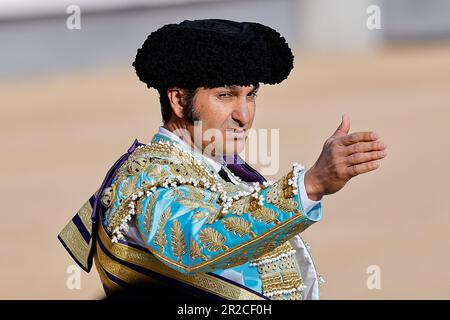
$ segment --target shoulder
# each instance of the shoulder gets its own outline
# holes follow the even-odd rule
[[[217,182],[218,176],[212,173],[195,158],[192,154],[176,144],[169,142],[160,141],[160,142],[138,147],[119,168],[112,182],[111,186],[105,189],[101,195],[102,203],[107,209],[105,216],[105,223],[110,231],[112,227],[111,222],[119,216],[118,213],[129,210],[127,205],[135,197],[141,194],[145,194],[159,187],[167,188],[174,184],[183,184],[185,183],[195,185],[201,184],[212,185]]]

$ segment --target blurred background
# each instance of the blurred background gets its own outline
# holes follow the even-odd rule
[[[387,155],[379,170],[351,180],[343,190],[323,199],[324,218],[302,235],[311,245],[316,266],[327,282],[321,286],[321,299],[450,299],[450,212],[449,193],[450,133],[450,2],[445,0],[328,0],[244,0],[165,0],[77,0],[1,0],[0,5],[0,119],[1,158],[0,298],[5,299],[99,299],[105,296],[94,267],[89,275],[80,270],[80,289],[67,287],[74,262],[56,239],[57,234],[79,208],[99,186],[107,170],[135,139],[148,143],[161,122],[157,93],[138,81],[131,64],[138,49],[150,33],[167,23],[177,23],[187,19],[214,18],[259,22],[273,27],[286,37],[295,54],[295,68],[287,80],[276,86],[262,86],[259,94],[255,128],[280,129],[280,170],[271,179],[279,177],[296,161],[310,167],[317,158],[324,142],[338,126],[343,112],[350,115],[351,131],[375,130],[387,145]],[[379,288],[369,286],[373,268],[379,271]]]

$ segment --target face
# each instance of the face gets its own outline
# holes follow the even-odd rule
[[[244,149],[249,129],[251,128],[255,114],[255,100],[258,88],[254,86],[227,86],[225,87],[218,87],[210,89],[206,88],[199,88],[194,99],[194,108],[198,121],[192,125],[188,125],[187,128],[194,139],[194,144],[204,152],[215,156],[225,154],[229,155],[239,153]]]

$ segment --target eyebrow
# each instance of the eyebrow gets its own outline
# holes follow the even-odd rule
[[[229,85],[231,86],[225,86],[223,87],[232,91],[238,91],[239,86],[233,85]],[[260,85],[258,84],[257,86],[253,85],[253,90],[252,88],[251,92],[258,90],[256,89],[259,89]]]

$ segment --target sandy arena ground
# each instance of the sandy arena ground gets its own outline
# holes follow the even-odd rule
[[[255,128],[280,128],[280,169],[275,178],[287,171],[292,162],[299,162],[308,167],[315,161],[326,138],[334,132],[344,111],[350,115],[351,131],[376,130],[388,146],[388,155],[378,171],[353,179],[341,192],[324,198],[324,219],[306,231],[304,237],[312,246],[312,252],[319,270],[327,281],[322,287],[322,299],[415,299],[450,298],[450,215],[449,188],[450,174],[447,166],[450,162],[450,44],[430,47],[391,48],[367,55],[337,56],[296,55],[295,70],[286,82],[278,86],[263,86],[259,94]],[[142,141],[149,141],[160,123],[157,95],[138,81],[131,67],[121,66],[105,69],[40,77],[0,84],[0,132],[2,151],[1,177],[2,221],[0,225],[1,282],[0,299],[96,299],[104,296],[96,270],[88,274],[82,273],[80,290],[70,290],[66,288],[67,268],[74,263],[56,239],[58,232],[99,185],[108,169],[136,138]],[[366,285],[367,269],[371,264],[381,267],[381,290],[369,290]]]

